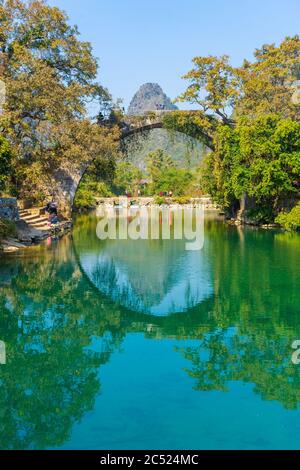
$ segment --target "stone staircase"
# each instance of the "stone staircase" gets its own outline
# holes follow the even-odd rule
[[[29,209],[20,209],[19,212],[20,220],[24,221],[25,222],[32,228],[43,231],[49,231],[48,217],[44,214],[42,214],[42,209],[38,208],[33,208]]]
[[[19,206],[19,217],[16,221],[17,234],[16,234],[15,238],[9,238],[0,241],[0,251],[6,253],[13,253],[19,250],[35,244],[40,243],[50,236],[60,237],[71,230],[72,226],[72,220],[62,220],[57,224],[49,227],[47,214],[44,214],[44,210],[40,208],[36,208],[24,209]]]

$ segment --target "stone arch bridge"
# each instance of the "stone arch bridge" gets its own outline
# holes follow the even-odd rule
[[[88,169],[91,163],[92,162],[79,166],[64,166],[55,171],[53,183],[52,193],[55,194],[59,202],[60,208],[60,212],[67,217],[71,217],[75,195],[81,180],[83,176]],[[159,111],[150,112],[143,116],[125,116],[125,119],[121,123],[121,140],[125,139],[134,135],[144,134],[154,129],[168,128],[165,123],[165,116],[170,113],[177,113],[177,115],[197,113],[197,111],[168,111],[163,110]],[[182,132],[191,137],[197,138],[203,142],[210,146],[210,138],[205,135],[198,129],[199,135],[190,135],[179,127],[178,132]]]

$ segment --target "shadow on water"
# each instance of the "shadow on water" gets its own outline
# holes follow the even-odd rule
[[[137,249],[129,242],[122,247],[118,242],[100,242],[95,235],[95,219],[84,215],[77,220],[72,239],[69,235],[52,247],[45,246],[27,251],[23,255],[0,258],[0,339],[6,346],[6,365],[0,365],[0,449],[40,449],[62,446],[70,437],[73,428],[94,408],[96,399],[101,393],[101,369],[121,347],[127,335],[139,333],[152,340],[177,340],[172,354],[181,356],[186,362],[185,372],[191,379],[195,391],[227,391],[232,381],[254,384],[254,393],[267,401],[275,401],[287,409],[297,409],[300,399],[300,369],[291,363],[291,343],[300,337],[300,263],[300,236],[256,230],[239,230],[226,226],[221,222],[207,221],[204,253],[189,257],[179,243],[141,242]]]

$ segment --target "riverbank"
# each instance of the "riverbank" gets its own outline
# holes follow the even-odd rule
[[[114,206],[115,207],[133,207],[170,206],[177,206],[190,205],[194,207],[201,205],[205,212],[214,212],[225,217],[226,221],[229,225],[240,226],[250,226],[260,228],[266,230],[272,229],[285,230],[280,224],[272,223],[259,223],[246,217],[242,214],[238,214],[236,218],[227,217],[223,210],[218,205],[213,202],[209,195],[198,198],[180,197],[166,197],[162,196],[146,197],[134,197],[130,198],[124,197],[119,197],[99,198],[94,205],[77,208],[75,209],[75,213],[84,214],[94,211],[101,206],[106,207]]]
[[[10,233],[3,237],[0,241],[0,253],[14,253],[22,249],[41,243],[45,240],[50,237],[61,237],[72,229],[72,221],[68,220],[59,222],[55,225],[49,226],[48,230],[40,230],[31,226],[23,220],[19,220],[14,223],[14,230],[11,230]]]
[[[10,228],[4,235],[0,233],[0,253],[14,253],[31,246],[37,245],[43,242],[50,237],[61,237],[72,230],[73,224],[73,220],[62,220],[57,224],[49,226],[48,219],[45,214],[44,209],[38,208],[32,208],[30,209],[19,209],[18,216],[18,220],[13,222],[8,220],[5,222]],[[131,198],[123,197],[119,197],[99,198],[93,206],[77,208],[74,213],[87,213],[93,211],[102,206],[129,207],[174,206],[180,206],[188,204],[193,206],[202,205],[205,212],[212,212],[226,217],[221,208],[214,204],[209,196],[204,196],[200,198],[176,198],[155,196],[157,197],[135,197]],[[230,225],[239,226],[253,226],[266,230],[275,229],[284,231],[285,229],[278,224],[260,224],[248,219],[241,214],[234,218],[226,218],[226,222]]]
[[[233,225],[239,227],[247,226],[252,227],[256,227],[262,229],[269,230],[271,229],[276,230],[280,230],[285,231],[284,226],[283,228],[280,224],[274,223],[270,223],[266,224],[260,223],[250,220],[241,220],[238,218],[227,218],[226,220],[229,225]]]

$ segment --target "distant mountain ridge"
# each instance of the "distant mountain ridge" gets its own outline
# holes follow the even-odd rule
[[[128,109],[128,115],[142,115],[150,111],[154,111],[159,109],[174,110],[179,109],[172,102],[170,98],[166,95],[160,86],[156,83],[146,83],[139,88],[132,99]]]

